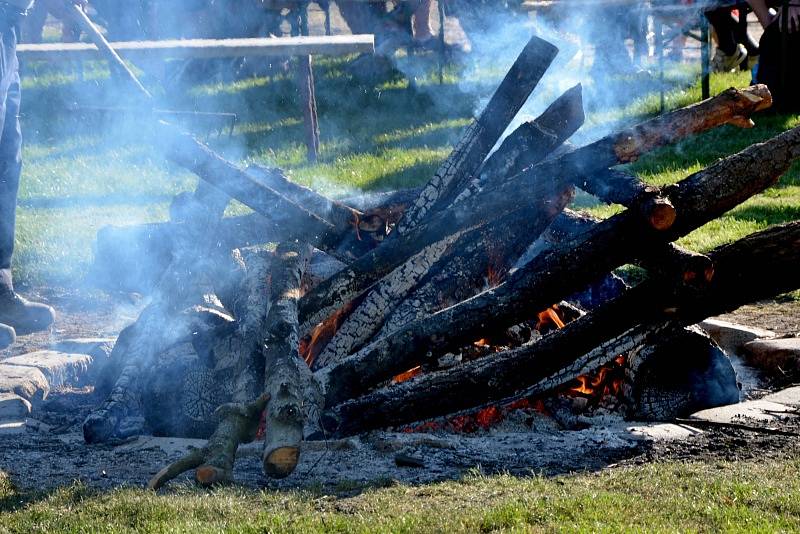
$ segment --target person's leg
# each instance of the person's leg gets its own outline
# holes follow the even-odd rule
[[[737,24],[731,13],[731,7],[707,11],[706,16],[709,22],[716,32],[717,38],[717,50],[711,62],[712,69],[717,72],[723,72],[730,71],[737,68],[747,57],[747,51],[745,47],[737,42],[734,36],[734,32]]]
[[[12,279],[11,264],[14,246],[16,203],[21,171],[21,133],[19,119],[20,93],[20,82],[16,52],[16,30],[12,25],[1,31],[2,43],[1,47],[4,70],[0,79],[0,98],[2,102],[2,123],[0,132],[0,323],[13,327],[18,333],[23,334],[48,328],[54,320],[54,311],[48,306],[29,302],[15,293]]]
[[[717,34],[718,48],[727,55],[732,55],[736,53],[737,44],[734,35],[734,30],[736,26],[736,22],[733,18],[730,12],[730,8],[720,8],[706,12],[706,17]]]

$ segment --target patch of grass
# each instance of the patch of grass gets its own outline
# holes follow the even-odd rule
[[[180,485],[160,496],[140,489],[119,489],[104,493],[91,491],[78,483],[49,494],[23,494],[0,477],[0,532],[273,532],[448,532],[505,531],[731,531],[754,530],[766,532],[800,529],[800,463],[796,459],[712,464],[667,462],[549,478],[542,477],[486,476],[473,472],[461,480],[416,486],[396,484],[361,485],[345,483],[344,495],[331,495],[316,489],[285,491],[258,491],[232,487],[208,491]]]
[[[403,73],[371,75],[360,61],[349,58],[321,58],[315,63],[322,147],[318,164],[306,163],[301,116],[292,73],[277,64],[270,73],[233,81],[196,74],[198,83],[182,88],[160,88],[154,79],[147,80],[159,96],[159,107],[189,110],[237,112],[239,119],[231,137],[209,135],[210,129],[196,123],[186,124],[232,161],[282,166],[295,180],[332,195],[348,195],[359,189],[384,190],[416,186],[428,180],[452,147],[464,127],[504,73],[502,67],[492,63],[464,70],[446,67],[443,85],[438,83],[436,64],[417,57],[397,60]],[[157,148],[144,141],[145,124],[136,112],[89,113],[68,111],[76,106],[134,106],[126,92],[111,85],[105,65],[89,62],[81,66],[30,65],[24,77],[23,131],[26,139],[20,200],[15,275],[20,282],[74,284],[80,281],[92,259],[91,245],[96,230],[106,224],[131,224],[165,220],[170,199],[178,192],[192,190],[198,181],[191,174],[167,164]],[[653,184],[670,184],[726,155],[800,123],[797,116],[759,117],[752,131],[725,127],[650,154],[629,168]],[[682,244],[702,251],[773,223],[796,219],[800,196],[797,166],[774,188],[684,239]],[[588,112],[587,130],[659,111],[658,94],[650,90],[617,107]],[[699,83],[666,93],[668,110],[700,99]],[[749,84],[746,74],[713,75],[712,92]],[[575,205],[605,217],[619,210],[617,206],[600,206],[594,198],[582,194]],[[244,206],[234,205],[227,213],[246,213]],[[685,72],[667,73],[675,79],[688,76]]]

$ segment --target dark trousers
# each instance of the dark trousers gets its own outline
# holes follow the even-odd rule
[[[731,13],[733,7],[724,7],[706,12],[706,17],[715,30],[717,35],[719,49],[728,55],[733,55],[736,51],[738,44],[743,44],[747,51],[748,55],[753,56],[760,54],[758,46],[750,37],[745,27],[740,26]],[[739,16],[745,16],[741,10]]]
[[[17,39],[15,21],[6,22],[0,15],[0,229],[0,291],[11,288],[11,262],[14,244],[15,224],[15,214],[21,167],[21,135],[19,119],[20,99],[20,81],[16,51]]]

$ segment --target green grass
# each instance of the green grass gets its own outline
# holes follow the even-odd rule
[[[301,121],[292,76],[278,67],[272,74],[231,81],[198,77],[202,81],[183,90],[163,89],[158,97],[162,107],[236,112],[240,118],[232,137],[209,135],[207,141],[228,158],[241,163],[257,162],[282,166],[298,181],[332,195],[347,195],[359,190],[390,190],[425,183],[448,153],[475,110],[496,85],[504,69],[494,65],[471,69],[467,79],[455,68],[446,69],[443,84],[438,84],[435,65],[416,58],[400,58],[400,63],[420,62],[413,86],[403,75],[371,76],[352,64],[352,58],[321,59],[316,62],[317,90],[322,141],[319,164],[306,164]],[[70,112],[75,105],[132,105],[125,95],[109,89],[108,72],[102,64],[87,63],[81,68],[32,65],[24,77],[23,131],[25,136],[23,181],[21,185],[15,275],[21,283],[80,284],[92,259],[92,241],[98,229],[107,224],[130,224],[165,220],[172,195],[195,188],[197,178],[166,163],[161,153],[143,141],[144,124],[135,113],[102,115]],[[799,123],[796,116],[759,117],[757,127],[749,131],[725,127],[648,155],[630,168],[651,183],[671,183],[734,151]],[[684,245],[703,251],[776,222],[797,219],[800,200],[797,166],[774,188],[682,240]],[[588,113],[587,130],[658,111],[658,95],[647,91],[622,105]],[[700,87],[696,84],[666,94],[667,109],[698,101]],[[712,92],[749,84],[746,75],[713,76]],[[576,204],[604,217],[619,208],[598,205],[596,200],[583,195]],[[555,94],[551,87],[536,94],[544,102]],[[187,125],[203,136],[212,131],[204,126]],[[229,212],[246,211],[240,204]],[[152,78],[147,84],[160,87]]]
[[[206,491],[180,485],[160,496],[141,489],[119,489],[108,492],[94,492],[78,483],[48,494],[22,494],[0,478],[0,532],[439,532],[538,531],[604,532],[637,531],[770,532],[800,530],[800,462],[796,460],[765,460],[757,462],[682,463],[670,462],[548,478],[544,477],[484,476],[473,472],[461,480],[416,486],[403,485],[386,480],[371,484],[344,483],[337,491],[326,492],[316,488],[290,491],[252,490],[235,487]]]

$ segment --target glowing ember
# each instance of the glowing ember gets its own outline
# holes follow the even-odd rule
[[[442,420],[438,419],[404,427],[402,431],[408,433],[446,431],[460,433],[471,433],[491,428],[506,419],[509,413],[518,410],[532,412],[547,413],[543,403],[540,399],[531,399],[525,398],[505,404],[493,405],[470,412]]]
[[[420,374],[421,374],[422,370],[421,366],[417,366],[397,375],[392,379],[392,383],[400,383],[408,380]]]

